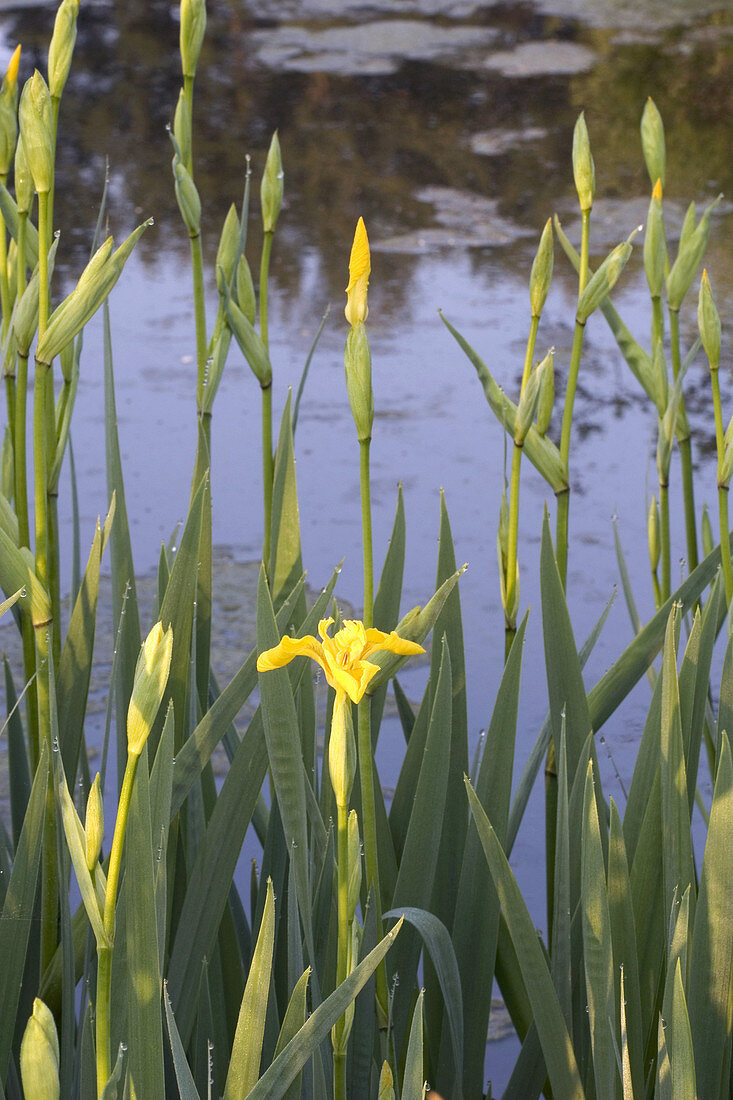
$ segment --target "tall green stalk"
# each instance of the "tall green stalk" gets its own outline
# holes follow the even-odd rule
[[[272,435],[272,383],[271,378],[267,385],[261,387],[262,443],[262,462],[264,517],[263,560],[267,568],[270,556],[274,465]],[[273,236],[273,231],[265,231],[260,262],[259,303],[260,335],[265,348],[269,355],[268,304],[268,288],[269,270]]]
[[[337,951],[337,986],[341,985],[348,977],[348,944],[349,932],[348,909],[348,806],[338,803],[337,808],[337,889],[338,938]],[[346,1067],[347,1041],[340,1033],[346,1022],[342,1019],[335,1025],[334,1032],[338,1036],[334,1050],[334,1100],[346,1100]]]
[[[679,446],[681,463],[688,569],[691,573],[698,565],[698,557],[691,442],[689,430],[686,435],[677,437]],[[679,310],[669,308],[671,354],[674,380],[678,378],[681,368],[679,317]],[[680,396],[680,417],[686,425],[687,422],[684,397]]]
[[[719,370],[711,366],[711,378],[716,438],[716,447],[718,458],[718,491],[721,557],[721,562],[727,601],[729,606],[733,597],[733,571],[730,547],[728,511],[729,485],[722,474],[725,455],[725,444],[719,378]]]
[[[560,446],[560,456],[566,470],[569,470],[569,460],[572,424],[574,405],[584,333],[584,323],[576,318],[563,412]],[[569,505],[570,490],[569,485],[557,497],[556,555],[558,568],[563,588],[566,588],[568,547]],[[588,276],[589,233],[590,209],[582,211],[582,223],[578,299],[585,288]]]
[[[96,1003],[96,1049],[97,1095],[101,1099],[110,1074],[110,1014],[111,974],[116,922],[116,903],[123,848],[131,798],[139,756],[128,753],[127,762],[120,797],[109,861],[103,919],[106,943],[97,947],[98,963]]]

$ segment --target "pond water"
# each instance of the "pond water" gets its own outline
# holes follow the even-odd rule
[[[543,0],[492,4],[477,0],[268,0],[209,0],[209,28],[196,83],[195,173],[203,201],[210,318],[217,303],[212,271],[220,225],[231,201],[240,202],[247,152],[258,183],[271,131],[279,128],[287,195],[272,251],[271,331],[276,421],[328,304],[332,306],[302,400],[296,447],[304,558],[313,587],[321,586],[342,557],[341,598],[358,607],[361,587],[357,448],[343,381],[344,291],[353,226],[363,214],[373,247],[369,323],[376,404],[373,459],[376,558],[381,565],[401,481],[409,531],[404,608],[426,601],[435,570],[440,487],[445,490],[458,560],[470,562],[462,583],[472,739],[487,722],[503,662],[504,636],[494,545],[505,455],[503,437],[470,366],[438,318],[437,308],[471,341],[512,396],[518,388],[529,321],[527,279],[540,229],[555,210],[576,241],[578,224],[570,161],[573,124],[584,108],[596,163],[597,201],[592,220],[592,252],[596,259],[645,219],[649,191],[637,129],[646,97],[652,94],[666,122],[668,159],[665,217],[673,233],[689,201],[733,194],[730,128],[733,99],[733,3]],[[120,434],[137,569],[144,574],[186,509],[195,443],[195,371],[188,246],[173,199],[167,134],[179,87],[177,5],[147,0],[83,4],[74,67],[63,99],[59,145],[59,287],[79,274],[90,245],[107,156],[111,173],[110,222],[118,234],[155,215],[111,299]],[[647,565],[645,504],[657,481],[653,461],[655,416],[616,350],[599,315],[588,324],[574,426],[568,596],[579,643],[586,635],[620,579],[613,549],[612,516],[618,521],[643,619],[653,611]],[[262,540],[258,386],[234,346],[214,409],[212,477],[216,542],[236,564],[257,560]],[[525,463],[520,536],[521,608],[531,607],[517,755],[522,766],[546,708],[538,582],[541,509],[555,507],[538,475]],[[101,334],[93,323],[86,337],[73,435],[85,538],[105,509]],[[22,78],[44,61],[54,8],[25,2],[0,9],[0,64],[23,42]],[[558,392],[563,391],[572,337],[576,280],[557,247],[554,283],[539,332],[538,351],[555,346]],[[715,506],[714,440],[707,374],[700,359],[688,374],[686,394],[694,427],[697,500]],[[707,263],[724,323],[733,306],[733,205],[724,199],[715,217]],[[511,859],[539,926],[544,923],[540,857],[534,842],[543,815],[539,790]],[[649,690],[645,684],[603,731],[621,776],[629,777]],[[628,324],[643,341],[650,327],[640,247],[625,272],[616,301]],[[589,688],[632,637],[621,596],[586,673]],[[388,725],[379,745],[386,782],[395,771],[397,731]],[[696,288],[681,316],[685,347],[694,341]],[[506,1058],[488,1061],[496,1092],[506,1080]],[[673,512],[673,554],[685,552],[681,515]],[[608,791],[623,804],[623,792],[607,759]],[[729,371],[721,371],[727,411],[733,408]],[[256,215],[252,220],[250,257],[260,255]],[[416,696],[424,674],[418,669],[404,683]],[[250,628],[243,595],[240,646]],[[223,588],[232,610],[232,577]]]

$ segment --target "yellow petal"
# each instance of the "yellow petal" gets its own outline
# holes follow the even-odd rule
[[[401,638],[394,630],[388,634],[372,628],[366,631],[366,639],[367,643],[364,656],[366,656],[377,651],[388,651],[398,655],[416,655],[425,652],[424,648],[417,643]]]
[[[323,647],[313,636],[308,635],[302,638],[292,638],[288,636],[284,636],[278,645],[261,653],[257,661],[257,669],[261,672],[274,670],[285,666],[294,658],[300,656],[309,657],[317,662],[324,670],[328,677],[328,669],[325,661]]]
[[[17,83],[20,59],[21,51],[21,46],[19,43],[15,49],[9,63],[6,75],[7,82],[10,87],[14,87]]]
[[[345,317],[353,327],[359,321],[364,322],[368,316],[367,297],[367,292],[371,268],[369,244],[366,230],[362,217],[358,221],[352,246],[349,264],[349,283],[346,289],[347,297],[347,304],[345,308]]]

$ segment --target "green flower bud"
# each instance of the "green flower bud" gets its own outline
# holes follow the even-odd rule
[[[667,485],[668,481],[671,456],[679,405],[681,399],[683,372],[680,372],[671,391],[667,408],[659,423],[657,451],[657,466],[660,485]]]
[[[62,0],[57,12],[48,54],[48,80],[50,93],[53,98],[60,99],[69,73],[76,37],[79,0]]]
[[[85,840],[86,864],[88,869],[91,873],[97,865],[103,843],[104,827],[103,805],[100,784],[100,776],[98,772],[88,794],[85,822]]]
[[[272,383],[272,368],[267,350],[260,336],[256,331],[248,318],[239,308],[232,298],[227,298],[226,305],[227,319],[232,332],[249,365],[264,390]]]
[[[652,396],[655,402],[659,415],[663,416],[668,404],[669,396],[668,370],[664,350],[663,340],[659,338],[655,343],[652,356],[652,368],[650,379],[652,386]]]
[[[664,128],[661,114],[650,96],[645,105],[641,121],[641,140],[644,157],[652,186],[660,179],[663,188],[665,183],[666,157]]]
[[[550,286],[553,270],[553,243],[552,220],[548,219],[543,230],[537,252],[533,262],[530,277],[530,299],[532,316],[539,318],[545,303]]]
[[[13,54],[0,89],[0,174],[6,178],[12,164],[18,133],[18,72],[21,48],[18,44]]]
[[[194,238],[200,235],[201,221],[201,204],[197,189],[192,177],[177,154],[172,161],[176,197],[181,215],[191,237]]]
[[[216,269],[217,285],[220,294],[226,294],[228,288],[231,283],[239,245],[240,227],[236,209],[232,203],[226,216],[220,237],[216,259]]]
[[[721,323],[711,290],[707,271],[703,270],[698,302],[698,325],[703,346],[709,361],[710,369],[715,370],[719,369],[721,346]]]
[[[337,691],[332,713],[328,750],[329,774],[337,805],[344,808],[348,803],[356,772],[356,747],[351,710],[351,703],[346,694]]]
[[[538,402],[541,377],[540,366],[536,365],[531,371],[519,399],[514,430],[514,441],[516,445],[521,447],[534,418]]]
[[[595,188],[595,176],[594,163],[590,148],[589,137],[583,112],[582,111],[574,127],[572,157],[574,180],[581,211],[590,211],[593,205]]]
[[[32,206],[34,191],[34,186],[21,135],[19,134],[15,152],[14,178],[15,184],[15,194],[19,214],[29,214]]]
[[[186,102],[184,90],[180,89],[174,117],[173,134],[180,157],[185,164],[191,159],[192,139],[189,111]]]
[[[381,1070],[378,1087],[378,1100],[395,1100],[394,1078],[389,1064],[385,1059]]]
[[[661,182],[658,178],[655,184],[649,207],[643,250],[644,264],[648,283],[652,297],[660,298],[664,282],[667,254],[662,207],[662,191]]]
[[[537,431],[544,436],[549,426],[554,405],[555,392],[554,377],[554,349],[550,349],[547,355],[538,368],[541,373],[538,403],[537,408]]]
[[[705,210],[699,222],[695,227],[695,204],[691,203],[686,215],[680,239],[678,255],[667,277],[667,292],[669,308],[678,311],[695,275],[706,249],[712,212],[723,197],[719,195]]]
[[[127,719],[128,754],[139,757],[149,735],[163,699],[170,669],[173,641],[173,634],[171,626],[164,632],[160,621],[152,629],[144,642],[137,662]]]
[[[278,134],[276,130],[272,137],[267,157],[266,164],[261,183],[261,200],[263,227],[265,232],[273,232],[277,222],[283,199],[283,182],[284,176]]]
[[[701,528],[701,536],[703,552],[705,558],[713,551],[715,544],[709,512],[706,504],[703,505]]]
[[[181,0],[180,9],[180,50],[183,76],[194,78],[206,28],[206,7],[205,0]]]
[[[133,231],[118,249],[112,253],[113,240],[109,237],[92,257],[71,294],[66,297],[51,315],[48,325],[36,348],[36,362],[48,365],[78,333],[102,304],[116,283],[133,248],[139,238],[151,222],[147,221]]]
[[[59,1047],[55,1022],[51,1010],[38,998],[34,998],[33,1011],[25,1030],[21,1044],[20,1057],[21,1075],[24,1094],[28,1100],[58,1100],[60,1094],[59,1075]]]
[[[16,301],[12,316],[12,325],[19,354],[27,358],[32,341],[35,335],[38,323],[39,293],[39,269],[37,265],[21,297]],[[53,269],[58,242],[55,238],[48,255],[48,272],[50,281]]]
[[[246,257],[243,253],[239,259],[237,267],[236,292],[239,307],[253,325],[254,322],[256,306],[255,291],[251,271]]]
[[[579,323],[584,324],[589,316],[598,308],[613,288],[616,283],[632,252],[631,240],[640,229],[636,229],[627,240],[614,248],[605,259],[588,282],[579,299],[576,316]]]
[[[361,850],[358,822],[356,811],[352,809],[349,813],[348,820],[348,876],[347,899],[347,912],[349,921],[353,921],[359,899],[362,879]]]
[[[54,140],[53,109],[48,86],[40,73],[36,70],[33,76],[26,83],[20,98],[19,113],[19,123],[27,160],[36,191],[40,194],[47,193],[52,189],[54,168]]]
[[[357,321],[350,329],[346,341],[344,359],[346,382],[349,400],[360,444],[371,439],[374,414],[373,394],[371,378],[371,357],[366,327],[362,321]]]
[[[660,517],[659,508],[655,496],[652,497],[648,511],[647,522],[648,548],[652,573],[656,573],[660,558]]]

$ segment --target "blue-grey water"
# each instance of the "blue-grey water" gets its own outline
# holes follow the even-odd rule
[[[462,584],[472,742],[488,720],[505,653],[495,543],[506,446],[470,365],[441,323],[438,307],[477,349],[510,395],[516,396],[529,321],[527,278],[540,229],[555,210],[576,242],[579,230],[570,161],[573,124],[584,108],[596,162],[597,200],[591,224],[595,260],[645,219],[649,188],[638,135],[645,98],[652,94],[667,124],[668,164],[665,211],[670,237],[678,231],[687,202],[732,194],[733,3],[554,0],[518,3],[428,0],[212,2],[196,91],[195,174],[202,193],[209,321],[216,307],[213,265],[219,229],[230,202],[240,200],[248,152],[257,185],[272,130],[278,127],[285,170],[285,201],[273,248],[270,325],[276,423],[327,305],[332,305],[302,401],[295,445],[304,559],[315,588],[345,559],[337,592],[358,608],[361,582],[358,452],[343,381],[344,290],[353,226],[363,214],[373,247],[369,321],[376,408],[372,453],[376,559],[381,565],[401,481],[409,524],[404,609],[426,600],[434,578],[440,489],[446,493],[458,561],[470,563]],[[62,104],[59,144],[59,294],[84,266],[109,156],[111,225],[120,235],[149,214],[155,217],[111,298],[120,437],[138,572],[152,570],[160,545],[186,512],[195,443],[195,361],[188,243],[174,204],[167,131],[178,93],[176,4],[133,0],[82,4],[75,64]],[[611,519],[615,513],[643,619],[653,611],[647,563],[645,510],[656,479],[653,456],[656,415],[618,354],[600,316],[588,324],[573,430],[569,601],[579,643],[619,582]],[[259,387],[234,345],[214,409],[212,474],[215,540],[232,563],[256,561],[261,545]],[[521,610],[531,607],[517,752],[522,766],[546,708],[538,575],[541,510],[555,504],[536,472],[524,463],[520,539]],[[87,331],[73,432],[84,539],[105,507],[101,330],[94,322]],[[716,215],[706,262],[724,323],[723,401],[732,412],[730,327],[733,299],[732,205],[725,198]],[[0,68],[18,41],[23,43],[22,78],[44,61],[54,8],[25,2],[0,4]],[[554,283],[539,330],[538,353],[554,345],[560,397],[569,359],[576,289],[574,277],[557,246]],[[696,496],[716,510],[713,425],[706,368],[697,360],[685,385],[695,436]],[[511,859],[538,925],[543,923],[542,853],[536,848],[543,803],[539,789]],[[604,732],[621,777],[628,779],[649,693],[645,683]],[[647,341],[649,312],[639,246],[622,279],[615,302],[639,340]],[[591,687],[633,635],[620,593],[586,675]],[[230,574],[221,584],[231,627],[244,649],[250,625]],[[391,722],[381,735],[380,762],[386,783],[394,782],[402,737]],[[673,466],[673,549],[675,564],[685,554],[676,462]],[[694,341],[696,284],[681,314],[684,345]],[[496,1093],[506,1080],[508,1058],[497,1051],[488,1062]],[[254,266],[260,253],[255,185],[249,253]],[[623,792],[609,760],[603,760],[609,792],[623,804]],[[71,523],[66,479],[61,505],[67,550]],[[418,668],[404,684],[417,697],[425,674]]]

